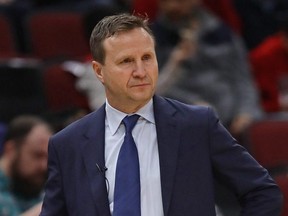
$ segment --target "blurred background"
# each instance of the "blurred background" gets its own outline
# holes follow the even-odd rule
[[[0,148],[3,152],[6,134],[10,124],[17,116],[32,115],[43,118],[51,127],[53,132],[57,132],[72,122],[97,109],[106,99],[101,85],[93,74],[89,44],[89,37],[96,23],[105,16],[125,12],[148,17],[157,42],[156,50],[159,58],[159,84],[157,93],[177,99],[187,103],[213,106],[226,127],[271,174],[283,191],[285,203],[282,216],[288,216],[288,47],[288,0],[282,0],[79,0],[0,0]]]

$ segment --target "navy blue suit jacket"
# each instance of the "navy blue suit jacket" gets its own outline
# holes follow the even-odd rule
[[[278,188],[265,170],[250,156],[246,150],[235,141],[221,124],[210,108],[186,105],[170,99],[154,96],[153,100],[159,150],[161,181],[164,216],[215,216],[214,187],[214,178],[224,182],[237,196],[243,207],[243,216],[279,216],[282,200],[282,196]],[[104,139],[105,105],[101,108],[69,126],[55,135],[50,139],[48,165],[49,175],[45,191],[45,196],[41,216],[63,216],[67,215],[88,216],[110,216],[108,197],[104,174],[98,170],[96,163],[101,167],[105,167],[104,152]]]

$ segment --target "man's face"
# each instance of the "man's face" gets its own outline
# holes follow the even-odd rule
[[[158,66],[156,58],[154,40],[143,28],[137,28],[130,31],[118,33],[108,38],[104,41],[105,58],[105,62],[103,65],[97,62],[93,61],[93,67],[99,80],[104,84],[107,98],[111,106],[126,113],[135,111],[145,105],[152,97],[155,91],[158,75]]]
[[[38,194],[42,189],[46,180],[47,172],[47,167],[48,145],[49,137],[52,135],[50,131],[46,126],[42,125],[38,125],[32,129],[30,133],[24,141],[23,145],[18,149],[16,149],[17,153],[13,164],[12,165],[12,170],[11,175],[13,188],[16,193],[19,193],[25,196],[33,196]]]

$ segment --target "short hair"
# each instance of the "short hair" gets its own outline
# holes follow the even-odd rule
[[[47,122],[43,119],[37,116],[31,115],[22,115],[17,117],[16,117],[9,123],[5,137],[4,143],[9,140],[13,140],[18,148],[21,147],[22,144],[25,139],[34,127],[38,126],[39,125],[45,125],[50,132],[52,133],[53,131],[48,122]]]
[[[136,28],[143,28],[153,39],[155,41],[152,31],[149,27],[147,15],[146,17],[127,14],[128,13],[122,13],[124,14],[113,15],[105,17],[97,23],[93,30],[91,34],[90,41],[90,48],[93,59],[104,65],[105,59],[105,52],[103,44],[105,39],[110,37],[120,32],[124,32],[132,30]]]

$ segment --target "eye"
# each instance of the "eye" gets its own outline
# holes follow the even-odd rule
[[[129,58],[127,58],[123,60],[119,63],[121,64],[125,64],[133,62],[133,59]]]
[[[148,55],[144,55],[142,58],[142,60],[147,61],[145,60],[150,60],[151,59],[151,55],[147,54]]]

